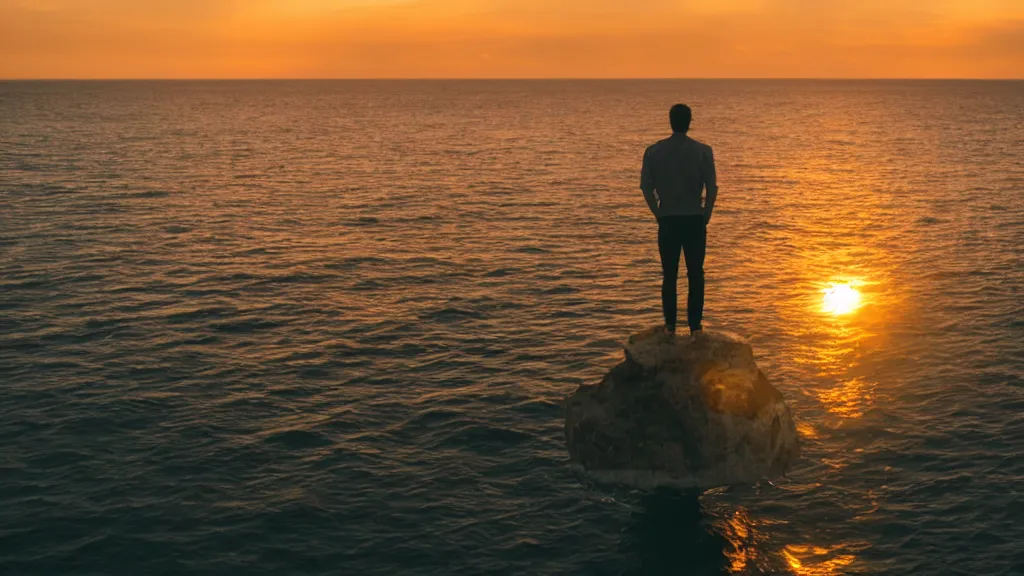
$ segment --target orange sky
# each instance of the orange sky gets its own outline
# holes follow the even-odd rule
[[[583,77],[855,77],[1024,78],[1024,0],[0,0],[0,78],[183,78],[296,77],[368,78]]]

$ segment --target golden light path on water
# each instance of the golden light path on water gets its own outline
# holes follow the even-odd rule
[[[798,432],[806,443],[820,440],[819,428],[842,427],[844,422],[860,419],[873,404],[875,383],[857,373],[859,348],[872,334],[868,327],[869,306],[873,303],[867,291],[878,284],[863,277],[835,276],[824,281],[803,284],[804,297],[797,299],[803,303],[792,310],[805,331],[815,335],[793,360],[810,366],[819,379],[814,385],[808,384],[804,390],[818,401],[833,420],[826,424],[797,420]],[[856,553],[862,547],[854,541],[826,547],[812,542],[784,544],[778,552],[788,572],[801,576],[836,576],[846,573],[857,560]],[[758,550],[768,539],[770,528],[764,520],[753,517],[745,508],[740,508],[719,523],[722,534],[731,542],[726,554],[730,574],[746,574],[758,564]],[[836,474],[849,464],[841,459],[829,459],[821,461]],[[877,508],[876,504],[867,501],[868,508]]]
[[[852,373],[856,365],[857,350],[861,342],[869,335],[857,317],[857,313],[866,303],[861,290],[868,282],[859,278],[829,281],[821,290],[822,298],[820,312],[826,316],[818,325],[828,330],[828,338],[823,339],[817,351],[817,363],[822,375],[830,379],[834,378],[834,383],[817,391],[818,398],[829,413],[842,418],[860,418],[873,401],[872,387],[862,377]]]
[[[781,240],[787,249],[748,253],[750,268],[768,290],[759,304],[776,316],[775,328],[756,342],[755,350],[774,353],[772,375],[786,389],[787,399],[796,414],[797,429],[803,444],[803,468],[775,487],[795,493],[828,491],[842,483],[861,458],[853,439],[876,403],[878,350],[884,348],[888,325],[909,294],[906,284],[898,281],[900,260],[889,247],[903,241],[898,228],[887,224],[893,217],[888,196],[867,192],[870,188],[853,176],[872,173],[872,160],[852,147],[837,155],[815,144],[801,165],[779,167],[778,176],[784,182],[797,184],[803,194],[799,210],[777,204],[769,223],[784,226],[756,232]],[[869,546],[860,538],[835,538],[789,526],[789,521],[759,512],[756,500],[731,512],[723,510],[722,520],[716,524],[730,544],[726,551],[730,573],[781,573],[802,576],[836,576],[857,570],[861,552]],[[877,511],[877,496],[869,490],[849,490],[835,504],[837,513],[858,517]],[[822,129],[831,134],[847,133],[858,119],[829,114],[820,118]],[[752,197],[760,197],[754,181]],[[743,301],[744,294],[737,294],[734,301]]]

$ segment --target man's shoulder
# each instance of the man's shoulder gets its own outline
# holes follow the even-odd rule
[[[703,151],[708,152],[712,152],[712,147],[705,143],[692,138],[690,138],[694,145],[694,146]]]
[[[654,143],[647,147],[645,151],[645,155],[651,154],[656,152],[666,146],[670,139],[669,138],[665,138]]]

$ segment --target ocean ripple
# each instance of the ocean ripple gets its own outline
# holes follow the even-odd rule
[[[1024,476],[1024,369],[1020,255],[1024,218],[1020,83],[633,81],[627,82],[335,82],[1,83],[0,91],[0,567],[2,574],[953,574],[1024,574],[1021,481]],[[664,105],[680,98],[694,105],[696,136],[715,146],[723,192],[709,230],[707,325],[749,336],[760,364],[797,413],[805,456],[783,482],[709,491],[700,498],[595,485],[566,465],[561,400],[579,384],[595,382],[621,358],[620,341],[631,332],[660,322],[656,228],[636,186],[643,147],[664,135]],[[821,292],[837,281],[857,284],[862,306],[845,316],[823,312]]]

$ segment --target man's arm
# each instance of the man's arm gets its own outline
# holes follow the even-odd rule
[[[649,153],[645,151],[642,165],[640,187],[643,193],[644,198],[653,215],[657,218],[659,213],[659,200],[657,196],[653,176],[649,162]]]
[[[702,171],[704,176],[706,193],[706,198],[704,210],[704,218],[706,225],[710,221],[717,196],[718,191],[717,178],[712,149],[707,146],[706,153],[703,158],[703,164]]]

